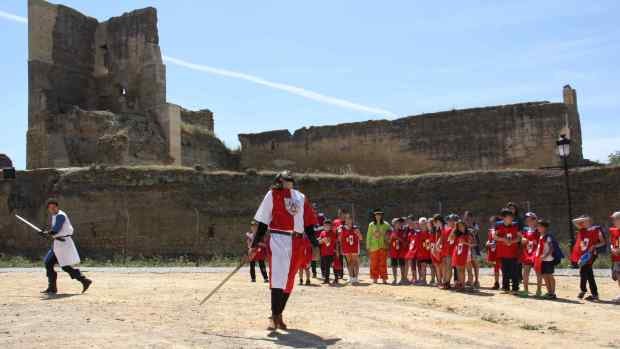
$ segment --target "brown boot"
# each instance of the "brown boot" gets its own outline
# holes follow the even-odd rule
[[[269,319],[269,324],[267,328],[268,331],[276,331],[277,329],[277,324],[275,320],[274,316],[270,316]]]
[[[288,329],[286,324],[283,322],[283,318],[282,314],[279,315],[274,317],[274,321],[278,329],[285,330],[287,330]]]

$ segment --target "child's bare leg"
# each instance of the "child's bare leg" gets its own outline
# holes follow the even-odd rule
[[[444,283],[448,285],[450,284],[452,277],[452,269],[451,265],[450,260],[448,257],[444,257],[443,262],[443,266],[444,270],[443,271],[443,275]]]
[[[523,265],[523,276],[522,274],[524,290],[526,293],[529,292],[529,279],[531,266],[529,265]]]
[[[472,285],[473,281],[473,266],[471,262],[468,262],[466,267],[467,277],[467,284]]]
[[[404,282],[408,280],[408,272],[409,266],[406,260],[404,261],[406,262],[402,265],[400,265],[401,278],[401,282]]]
[[[427,278],[426,263],[420,263],[419,266],[420,268],[419,277],[424,284],[426,284]]]
[[[478,261],[474,259],[471,262],[473,267],[474,277],[474,282],[477,284],[479,284],[479,272],[480,266]]]
[[[538,272],[535,270],[537,281],[537,294],[539,294],[541,293],[542,283],[542,275]]]

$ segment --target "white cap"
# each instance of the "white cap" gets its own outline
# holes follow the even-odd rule
[[[620,219],[620,211],[618,211],[614,212],[611,216],[611,218],[616,219]]]
[[[419,217],[418,223],[420,224],[424,224],[428,222],[428,219],[425,217],[421,217],[420,219]]]

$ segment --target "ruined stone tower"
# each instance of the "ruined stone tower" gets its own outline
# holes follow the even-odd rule
[[[157,164],[219,164],[212,154],[221,154],[223,145],[213,135],[213,116],[210,111],[192,112],[166,102],[166,71],[159,45],[156,9],[148,8],[133,11],[100,23],[96,20],[66,6],[54,5],[42,0],[28,0],[28,28],[29,118],[27,140],[27,168],[82,166],[97,163],[124,165]],[[183,154],[183,144],[196,144],[198,148]]]

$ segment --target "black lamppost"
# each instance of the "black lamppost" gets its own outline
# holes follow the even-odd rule
[[[561,134],[560,137],[556,143],[557,147],[558,155],[562,158],[563,162],[565,178],[566,188],[567,201],[568,205],[568,224],[570,243],[570,248],[574,247],[575,239],[573,226],[572,219],[573,215],[572,208],[572,202],[571,198],[569,177],[568,158],[570,154],[570,148],[571,140],[567,138],[565,134]]]

